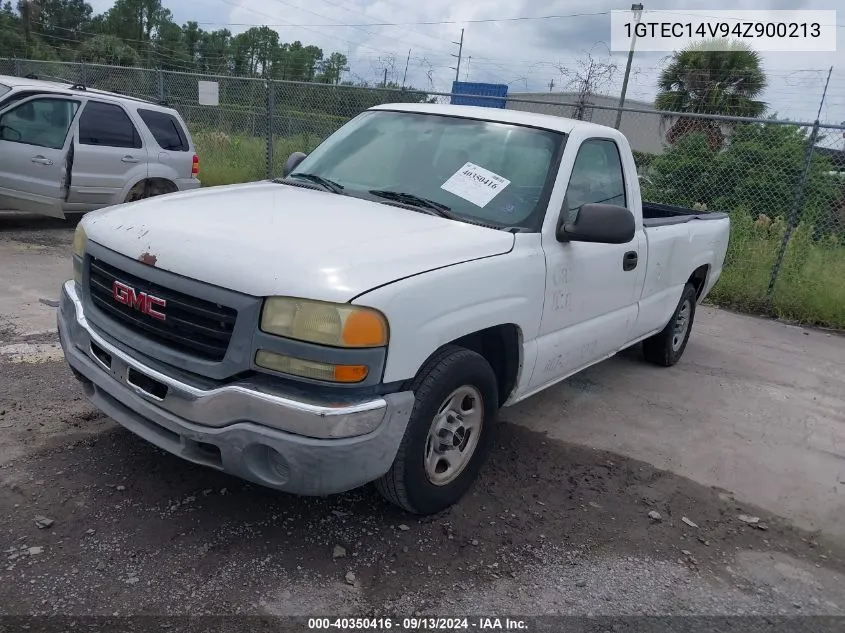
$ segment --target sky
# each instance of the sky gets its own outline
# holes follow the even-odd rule
[[[163,0],[177,22],[198,21],[205,30],[226,27],[236,34],[254,25],[271,25],[285,42],[298,40],[321,47],[327,57],[333,50],[347,54],[351,67],[344,79],[380,83],[387,67],[389,80],[428,90],[448,91],[455,76],[457,43],[464,28],[464,44],[459,80],[509,84],[509,92],[549,92],[551,81],[555,92],[572,90],[569,77],[588,56],[600,63],[616,64],[618,69],[598,91],[618,97],[628,53],[610,53],[610,16],[595,13],[631,8],[630,1],[591,0],[367,0]],[[845,121],[845,12],[840,12],[837,31],[838,49],[835,53],[778,52],[761,54],[769,85],[762,98],[779,117],[811,122],[817,115],[829,67],[834,68],[820,116],[822,122],[838,124]],[[837,0],[652,0],[644,2],[646,10],[815,9],[836,9]],[[668,53],[637,52],[634,57],[627,98],[653,102],[659,70],[666,62]],[[502,18],[582,14],[576,17],[506,21]],[[111,0],[92,0],[96,12],[110,7]],[[383,22],[404,24],[393,26],[369,26]],[[412,22],[446,22],[450,24],[406,24]],[[476,20],[499,20],[480,23]]]

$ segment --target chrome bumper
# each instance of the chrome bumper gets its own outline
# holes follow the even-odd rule
[[[211,389],[203,389],[155,369],[125,353],[92,328],[85,316],[84,307],[74,281],[65,282],[57,317],[60,339],[67,361],[83,383],[90,400],[119,423],[163,449],[188,459],[268,486],[300,494],[327,494],[350,489],[378,478],[389,469],[405,431],[415,397],[411,392],[395,393],[364,401],[320,403],[296,395],[273,392],[247,381]]]

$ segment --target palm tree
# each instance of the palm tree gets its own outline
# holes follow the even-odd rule
[[[765,89],[767,82],[762,68],[760,55],[743,42],[729,42],[727,49],[715,50],[712,41],[705,41],[694,44],[674,54],[668,66],[661,72],[658,82],[659,91],[655,101],[655,107],[660,110],[706,114],[760,117],[766,110],[767,104],[757,99]],[[705,132],[711,148],[720,148],[725,140],[721,124],[717,121],[699,118],[689,118],[681,116],[671,126],[667,133],[667,141],[672,144],[678,139],[694,131]]]

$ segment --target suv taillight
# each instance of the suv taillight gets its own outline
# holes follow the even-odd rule
[[[191,172],[193,177],[194,177],[198,176],[199,170],[199,159],[198,155],[194,154],[192,161],[192,168]]]

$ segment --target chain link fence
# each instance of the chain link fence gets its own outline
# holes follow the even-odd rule
[[[724,273],[711,298],[720,304],[807,322],[845,327],[845,152],[832,147],[842,143],[843,125],[693,115],[623,107],[620,130],[627,136],[635,154],[644,200],[729,213],[733,224]],[[206,186],[242,182],[280,176],[286,158],[294,151],[309,152],[341,125],[364,110],[380,103],[411,102],[451,103],[455,94],[279,81],[85,64],[0,59],[0,74],[53,78],[166,103],[179,111],[189,126],[201,158],[201,178]],[[617,108],[582,102],[569,103],[508,95],[505,108],[569,117],[614,126]],[[198,81],[218,82],[219,105],[202,105],[198,97]],[[489,97],[489,105],[501,107],[502,98]],[[472,96],[473,101],[484,101],[486,97]]]

